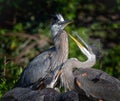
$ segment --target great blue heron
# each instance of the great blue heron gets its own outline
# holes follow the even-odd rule
[[[61,14],[58,14],[54,17],[56,17],[53,22],[51,28],[51,35],[54,43],[54,47],[53,47],[49,49],[44,52],[43,52],[32,60],[23,71],[21,75],[19,80],[18,81],[15,85],[15,87],[33,87],[34,84],[38,81],[40,81],[40,83],[42,83],[41,81],[45,80],[46,80],[48,85],[50,84],[48,83],[50,83],[48,77],[49,79],[50,74],[54,73],[56,71],[55,69],[56,67],[61,65],[63,63],[68,59],[68,37],[67,33],[63,30],[66,26],[67,25],[72,21],[68,20],[64,20],[64,19]],[[54,85],[49,85],[51,86],[53,86]]]
[[[61,81],[61,85],[67,90],[76,90],[78,92],[84,91],[84,92],[88,97],[90,96],[97,99],[108,101],[119,101],[120,99],[120,81],[104,72],[100,70],[90,68],[96,63],[96,61],[95,54],[93,53],[91,48],[82,40],[86,47],[86,48],[79,43],[75,38],[70,35],[71,38],[76,42],[80,49],[88,58],[88,60],[84,62],[80,62],[78,59],[74,58],[68,59],[63,65],[59,71],[61,73],[60,77]],[[76,70],[72,70],[76,68],[78,69]]]

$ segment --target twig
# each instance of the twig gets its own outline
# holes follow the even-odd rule
[[[49,39],[45,37],[44,40],[42,38],[41,40],[37,37],[39,36],[35,36],[24,33],[8,33],[3,35],[8,36],[14,36],[23,38],[27,38],[35,41],[39,44],[40,44],[44,41],[48,41],[49,43]],[[41,35],[41,37],[42,37],[42,36]]]

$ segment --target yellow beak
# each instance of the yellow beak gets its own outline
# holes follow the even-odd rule
[[[70,36],[71,38],[78,46],[78,47],[83,48],[85,48],[83,45],[72,36],[69,34],[68,33],[69,38]]]

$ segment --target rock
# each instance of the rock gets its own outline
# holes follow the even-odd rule
[[[86,95],[84,98],[84,96],[79,94],[74,91],[69,91],[64,93],[60,93],[55,90],[51,88],[47,88],[40,90],[32,90],[28,88],[15,88],[9,91],[5,94],[3,95],[2,100],[3,101],[97,101],[95,100],[90,100],[89,97],[88,99]]]
[[[56,101],[57,97],[58,95],[59,97],[59,93],[53,89],[49,88],[46,88],[40,91],[38,90],[35,91],[27,88],[15,88],[9,91],[2,97],[2,101]]]
[[[79,101],[79,97],[77,93],[73,91],[69,91],[67,92],[62,94],[61,99],[63,101]]]

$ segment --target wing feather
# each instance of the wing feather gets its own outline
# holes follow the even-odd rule
[[[54,48],[53,48],[49,49],[49,50],[42,53],[33,59],[26,67],[22,73],[18,82],[16,85],[17,86],[21,87],[19,86],[25,87],[30,85],[34,83],[40,79],[42,79],[48,74],[48,70],[52,69],[51,68],[50,66],[51,62],[51,58],[53,57],[54,52]]]

